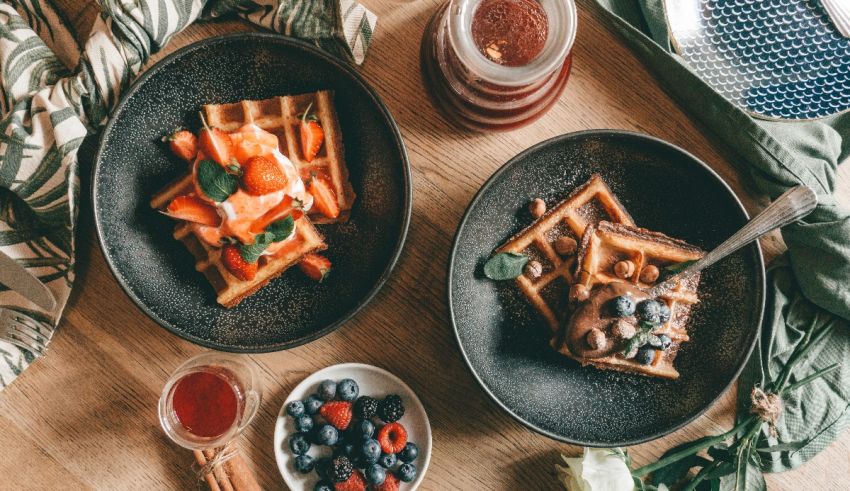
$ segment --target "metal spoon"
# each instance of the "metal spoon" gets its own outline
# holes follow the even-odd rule
[[[738,231],[720,245],[698,260],[692,263],[679,272],[665,279],[648,290],[650,296],[657,296],[673,287],[677,281],[697,272],[713,264],[767,233],[804,217],[813,211],[817,205],[817,196],[810,188],[800,185],[788,190]]]

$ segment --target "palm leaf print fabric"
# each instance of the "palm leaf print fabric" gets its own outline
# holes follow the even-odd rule
[[[79,196],[77,152],[85,136],[97,131],[107,120],[109,114],[151,55],[164,47],[173,36],[198,19],[209,19],[233,15],[278,33],[311,41],[324,49],[358,64],[364,60],[377,20],[374,14],[352,0],[97,0],[101,11],[84,46],[79,47],[61,13],[47,0],[16,0],[0,2],[0,184],[0,251],[16,260],[51,289],[58,301],[54,311],[45,311],[0,284],[0,309],[10,309],[40,324],[44,343],[48,342],[67,302],[74,280],[74,234]],[[0,340],[0,391],[35,360],[34,354]]]

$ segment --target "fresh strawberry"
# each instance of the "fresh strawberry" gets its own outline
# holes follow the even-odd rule
[[[186,161],[190,162],[194,160],[198,152],[198,142],[196,136],[188,130],[179,129],[163,140],[167,141],[172,152],[180,158]]]
[[[398,423],[389,423],[381,428],[378,433],[377,438],[383,452],[389,454],[395,454],[401,452],[407,442],[407,433],[404,427]]]
[[[241,280],[248,281],[254,279],[258,269],[258,263],[249,263],[243,258],[239,249],[236,245],[229,244],[225,246],[222,251],[222,259],[227,269],[235,276]]]
[[[352,405],[350,402],[340,401],[331,401],[325,403],[320,409],[320,413],[325,419],[330,424],[339,430],[343,431],[347,429],[351,421],[353,413],[352,410]]]
[[[231,164],[234,157],[233,145],[229,134],[217,128],[210,128],[207,124],[202,113],[201,118],[203,126],[199,133],[199,149],[206,155],[223,166]]]
[[[323,256],[317,254],[307,253],[298,264],[303,273],[311,279],[320,282],[324,279],[331,270],[332,265],[329,259]]]
[[[311,162],[316,156],[322,145],[324,138],[324,132],[315,115],[309,111],[312,106],[312,102],[307,108],[302,115],[300,123],[300,134],[302,150],[304,158],[307,162]]]
[[[398,491],[400,483],[399,479],[391,472],[388,471],[386,474],[386,479],[382,484],[377,486],[373,486],[374,491]]]
[[[308,179],[307,190],[314,198],[314,205],[321,214],[332,219],[339,217],[340,212],[339,204],[335,193],[328,182],[325,178],[317,175],[313,175]]]
[[[367,482],[360,470],[355,470],[349,479],[343,482],[335,483],[334,486],[335,491],[365,491]]]
[[[248,194],[257,195],[263,195],[279,191],[285,188],[288,182],[285,174],[277,162],[265,157],[257,156],[249,159],[242,167],[242,185]]]
[[[221,222],[221,218],[218,214],[216,209],[194,195],[183,195],[175,198],[169,203],[166,209],[166,214],[174,218],[200,224],[214,227],[219,226]]]

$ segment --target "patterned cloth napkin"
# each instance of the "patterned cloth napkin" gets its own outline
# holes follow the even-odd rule
[[[0,199],[0,250],[28,269],[49,287],[57,298],[57,307],[48,313],[0,284],[0,307],[13,309],[41,323],[48,341],[62,314],[74,281],[75,228],[79,193],[77,152],[84,138],[105,124],[112,108],[118,103],[121,95],[143,69],[146,61],[175,35],[197,19],[210,19],[232,14],[284,35],[310,40],[322,48],[357,63],[362,63],[376,25],[376,16],[352,0],[98,0],[101,12],[82,51],[64,19],[48,0],[13,0],[0,3]],[[34,354],[0,340],[0,391],[36,359]]]
[[[750,407],[750,388],[773,380],[806,333],[835,325],[834,329],[808,358],[808,370],[800,369],[801,377],[836,363],[843,363],[838,370],[792,393],[785,398],[783,413],[777,425],[778,441],[765,432],[761,437],[771,446],[781,443],[808,441],[803,448],[763,454],[761,460],[763,471],[776,472],[799,466],[822,450],[850,425],[850,264],[850,211],[835,200],[837,166],[850,155],[850,112],[818,120],[796,122],[756,120],[729,102],[696,75],[671,49],[662,0],[596,0],[609,20],[673,96],[689,111],[743,159],[742,170],[760,193],[775,198],[791,187],[804,184],[816,191],[819,201],[817,209],[805,219],[783,228],[782,234],[789,251],[769,268],[767,300],[761,343],[748,364],[739,386],[739,417],[747,415]]]

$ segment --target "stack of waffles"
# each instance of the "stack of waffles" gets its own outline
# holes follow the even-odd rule
[[[621,352],[601,358],[583,358],[571,352],[564,340],[567,321],[576,302],[570,302],[570,293],[582,288],[588,292],[599,286],[614,282],[626,282],[641,288],[648,288],[658,281],[658,273],[669,266],[702,258],[703,251],[682,241],[659,233],[636,227],[632,218],[600,176],[595,176],[499,248],[496,252],[511,252],[525,255],[542,266],[542,274],[532,276],[524,274],[515,279],[517,286],[546,321],[552,331],[552,345],[558,351],[584,365],[670,379],[679,378],[673,364],[679,345],[689,340],[686,327],[692,306],[697,302],[698,274],[678,283],[657,298],[671,309],[670,319],[655,329],[653,334],[666,334],[672,341],[670,348],[659,353],[650,364],[643,364]],[[575,250],[559,254],[554,244],[560,237],[570,237],[580,244]],[[635,267],[627,274],[615,274],[615,264],[629,260]]]
[[[264,255],[259,258],[259,269],[252,280],[240,280],[228,270],[221,258],[222,249],[211,246],[199,237],[191,223],[180,221],[175,227],[173,237],[183,243],[194,257],[197,270],[205,275],[215,291],[217,302],[227,308],[232,308],[296,264],[307,254],[328,249],[324,239],[314,225],[347,221],[355,198],[344,159],[341,132],[332,100],[333,94],[327,90],[314,93],[277,97],[271,99],[204,106],[205,119],[210,126],[229,132],[235,131],[248,123],[253,123],[278,137],[280,151],[293,162],[304,180],[318,173],[331,184],[340,208],[340,216],[334,220],[314,213],[295,220],[295,234],[285,248],[273,255]],[[298,137],[299,116],[312,104],[311,108],[321,123],[325,135],[324,143],[315,158],[309,162],[304,159]],[[153,196],[150,203],[153,208],[162,212],[174,198],[195,191],[191,173],[187,173],[169,184]]]

